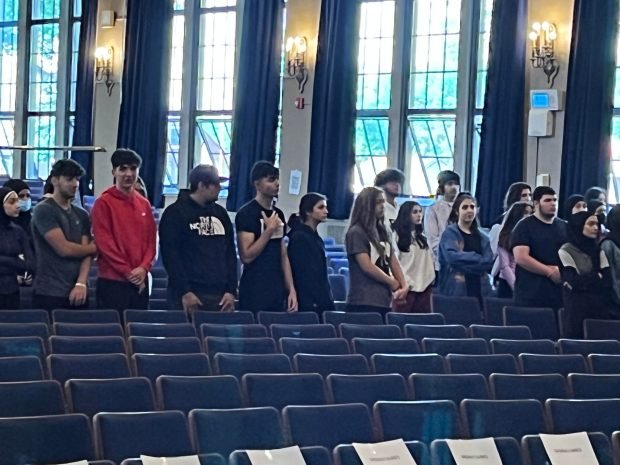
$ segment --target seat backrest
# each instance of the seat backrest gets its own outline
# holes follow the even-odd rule
[[[493,438],[500,457],[502,465],[522,465],[524,464],[519,443],[515,438]],[[432,442],[430,446],[430,452],[433,465],[456,465],[455,461],[446,440],[439,439]]]
[[[80,460],[95,460],[95,455],[89,419],[85,415],[75,414],[65,415],[42,416],[36,417],[0,418],[0,464],[7,465],[45,464],[74,462]]]
[[[187,414],[193,409],[209,408],[214,409],[220,409],[241,408],[242,404],[241,392],[237,378],[228,375],[218,376],[176,376],[162,375],[157,378],[156,385],[156,391],[159,406],[166,410],[180,410]]]
[[[331,355],[345,355],[350,353],[349,345],[345,339],[334,338],[324,339],[307,339],[282,337],[279,342],[282,353],[287,355],[292,359],[296,353],[301,353]]]
[[[435,354],[414,354],[410,355],[396,354],[373,354],[370,359],[373,373],[379,374],[396,373],[400,374],[406,378],[413,373],[421,373],[440,374],[445,372],[444,360],[442,356]]]
[[[620,321],[616,320],[607,320],[585,319],[583,323],[584,333],[584,338],[594,340],[608,340],[612,339],[616,340],[620,340]]]
[[[577,373],[570,373],[567,378],[570,389],[575,399],[607,399],[620,396],[620,375],[579,374]]]
[[[335,465],[363,465],[355,449],[352,445],[342,444],[335,447],[333,452],[335,463]],[[417,465],[430,465],[430,458],[428,448],[425,444],[419,441],[406,441],[405,444],[409,452]]]
[[[318,373],[325,377],[332,373],[341,374],[369,374],[369,370],[367,361],[365,357],[359,354],[343,355],[327,355],[305,354],[296,354],[293,359],[296,373]]]
[[[305,374],[247,374],[242,377],[242,388],[249,407],[256,407],[271,406],[280,410],[288,405],[323,405],[327,403],[325,384],[321,375],[314,373]]]
[[[478,374],[412,374],[408,379],[412,400],[450,400],[458,405],[460,401],[466,398],[475,399],[489,399],[489,393],[485,376]]]
[[[185,416],[181,411],[159,411],[157,412],[123,413],[99,413],[94,416],[94,428],[97,439],[98,456],[119,463],[124,459],[138,457],[142,454],[160,457],[166,457],[190,455],[194,453]]]
[[[556,340],[560,337],[554,309],[550,308],[521,307],[517,306],[505,306],[503,310],[503,324],[507,326],[522,325],[529,327],[534,339],[547,339]]]
[[[283,409],[283,415],[284,425],[292,442],[301,446],[320,445],[332,450],[337,444],[349,444],[353,442],[373,442],[375,438],[370,412],[366,405],[357,403],[358,404],[341,404],[318,406],[288,406]]]
[[[484,355],[488,354],[488,345],[484,339],[455,339],[433,338],[424,338],[422,341],[422,347],[425,353],[436,353],[442,355],[446,355],[451,353],[458,354]]]
[[[205,338],[205,348],[207,353],[210,357],[214,357],[218,353],[263,354],[273,354],[277,352],[275,342],[272,338],[265,337],[259,338],[242,338],[222,337],[210,336]]]
[[[404,330],[404,326],[407,324],[436,325],[445,325],[445,319],[441,313],[411,313],[389,312],[386,315],[386,324],[396,325],[400,327]]]
[[[300,450],[306,465],[332,465],[331,456],[331,452],[325,448],[320,446],[311,446],[309,447],[301,447]],[[246,451],[238,450],[231,453],[228,462],[231,465],[252,465]]]
[[[522,449],[524,457],[527,463],[531,465],[545,465],[551,463],[539,435],[527,435],[522,438]],[[588,433],[589,438],[597,460],[599,465],[614,465],[614,455],[608,437],[601,433]]]
[[[383,319],[380,313],[376,312],[355,312],[333,311],[325,311],[323,314],[323,319],[324,323],[331,324],[337,327],[342,323],[358,324],[379,325],[383,324]]]
[[[164,311],[150,310],[137,310],[129,309],[124,311],[124,321],[127,323],[131,323],[135,322],[140,323],[185,323],[189,321],[186,312],[182,311],[176,311],[168,310]]]
[[[0,383],[0,417],[42,416],[43,415],[57,415],[65,413],[64,401],[60,384],[56,381],[48,380],[42,380],[40,381],[12,382],[8,383]]]
[[[44,310],[32,309],[34,310],[19,309],[21,310],[0,310],[0,322],[7,323],[41,323],[50,324],[49,313]]]
[[[620,355],[589,354],[588,357],[588,363],[590,367],[591,372],[595,374],[620,374]]]
[[[410,338],[388,339],[380,339],[355,337],[352,341],[353,351],[364,356],[369,359],[373,355],[377,353],[416,354],[420,352],[418,342]]]
[[[527,340],[492,339],[490,342],[492,353],[497,354],[509,354],[517,358],[522,353],[546,354],[550,355],[555,354],[555,345],[553,341],[548,339]]]
[[[620,399],[616,398],[614,399],[580,400],[568,399],[548,399],[545,403],[546,412],[551,424],[552,429],[555,434],[564,434],[582,431],[593,432],[601,432],[610,437],[613,432],[620,430]]]
[[[44,341],[41,337],[25,336],[23,337],[0,337],[0,357],[12,357],[35,356],[42,360],[45,358],[46,352]]]
[[[508,305],[514,305],[514,301],[511,299],[500,298],[494,297],[484,297],[483,302],[484,320],[486,324],[491,325],[503,325],[503,308]]]
[[[566,382],[564,376],[557,374],[527,375],[501,374],[492,374],[489,378],[489,383],[494,399],[501,400],[536,399],[542,403],[549,398],[567,398],[568,394]]]
[[[276,341],[283,337],[296,338],[336,338],[337,336],[335,327],[333,325],[325,324],[304,324],[300,325],[278,324],[272,324],[270,327],[270,331],[272,336]]]
[[[125,378],[130,376],[129,366],[127,358],[124,354],[90,354],[86,355],[64,354],[52,354],[47,357],[47,362],[51,378],[58,380],[61,384],[70,379],[98,379]]]
[[[296,325],[305,324],[319,324],[319,319],[318,314],[313,312],[292,312],[294,313],[284,312],[259,311],[257,315],[258,319],[258,322],[266,327],[269,327],[273,324],[292,324]]]
[[[219,353],[215,355],[213,365],[215,374],[224,375],[232,375],[240,379],[245,373],[292,373],[291,363],[287,355],[281,354],[235,354]]]
[[[620,341],[614,340],[585,340],[563,339],[559,339],[557,344],[559,349],[559,354],[579,354],[584,356],[584,357],[590,354],[620,354]]]
[[[339,330],[340,336],[349,341],[356,337],[364,338],[387,339],[394,339],[401,338],[401,332],[399,327],[395,325],[371,325],[359,324],[341,323],[339,326]]]
[[[512,437],[518,440],[526,434],[536,434],[548,432],[542,404],[538,401],[533,399],[519,400],[480,400],[466,399],[461,402],[461,416],[468,436],[472,438],[495,437]]]
[[[226,410],[206,409],[196,409],[191,411],[189,415],[190,426],[198,452],[203,453],[218,453],[226,457],[235,450],[254,449],[270,449],[284,447],[286,444],[282,429],[279,412],[273,407],[230,409]]]
[[[527,326],[501,326],[479,325],[471,325],[469,329],[470,336],[473,338],[481,338],[489,341],[493,339],[531,340],[532,336],[530,330]]]
[[[134,377],[135,378],[111,379],[75,379],[67,381],[65,385],[65,391],[70,410],[75,413],[82,413],[90,417],[100,412],[132,412],[151,411],[155,410],[154,396],[150,381],[146,378]]]
[[[254,313],[247,311],[224,312],[202,311],[197,311],[192,314],[192,320],[197,329],[202,324],[208,323],[221,324],[251,324],[255,323]]]
[[[190,323],[143,323],[134,322],[126,324],[127,336],[156,337],[196,337],[196,332],[194,326]]]
[[[203,339],[208,336],[229,337],[268,337],[267,329],[262,324],[220,324],[206,323],[201,325],[200,326],[200,335]]]
[[[14,357],[0,357],[0,382],[33,381],[42,380],[44,376],[40,358],[36,356],[18,356]]]
[[[128,338],[129,346],[131,353],[174,354],[203,353],[199,339],[195,337],[150,337],[132,336]]]
[[[204,354],[134,354],[132,360],[136,376],[144,376],[154,384],[158,376],[163,375],[190,376],[205,376],[210,375],[210,365],[208,357]]]
[[[443,438],[456,438],[461,437],[457,408],[454,402],[446,400],[435,400],[437,401],[376,402],[373,408],[375,423],[379,430],[379,439],[384,441],[402,438],[404,441],[415,440],[430,444],[434,439]]]
[[[103,354],[118,353],[125,354],[126,350],[125,339],[119,336],[98,336],[84,337],[62,336],[52,336],[49,338],[50,352],[54,354]]]
[[[405,336],[421,342],[423,338],[427,337],[436,338],[467,338],[467,329],[462,325],[449,325],[405,324]]]
[[[30,336],[39,337],[44,340],[49,337],[49,326],[45,323],[0,323],[0,337],[26,337]]]
[[[55,323],[83,323],[87,324],[96,323],[120,323],[120,319],[119,312],[115,310],[96,310],[56,309],[52,311],[52,321]]]
[[[200,465],[227,465],[227,462],[223,456],[219,454],[196,454],[199,460]],[[120,465],[144,465],[142,460],[139,458],[134,458],[132,459],[126,459],[122,461]],[[96,461],[98,462],[89,465],[115,465],[110,460],[109,464],[101,463],[106,461]]]
[[[433,294],[432,301],[433,312],[444,314],[443,315],[447,324],[458,324],[466,326],[473,324],[477,324],[482,322],[482,314],[478,299],[474,297],[458,297]]]
[[[54,334],[61,336],[124,336],[123,329],[119,323],[99,323],[93,324],[71,323],[53,323]]]
[[[485,355],[449,354],[445,358],[449,371],[454,374],[474,373],[478,373],[487,377],[494,373],[499,373],[518,374],[516,359],[511,355],[505,354]]]
[[[522,374],[539,374],[558,373],[565,376],[571,373],[587,373],[585,360],[582,356],[577,354],[567,355],[552,355],[530,354],[519,354],[519,361]]]
[[[333,402],[339,404],[358,403],[362,403],[366,405],[371,409],[376,401],[403,401],[409,399],[406,382],[403,376],[396,374],[362,375],[348,375],[332,374],[327,377],[327,385]]]
[[[336,301],[345,301],[347,294],[347,279],[344,275],[338,274],[328,274],[328,280],[330,287],[333,299]]]

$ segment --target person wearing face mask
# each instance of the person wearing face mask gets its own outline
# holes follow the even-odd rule
[[[19,208],[19,216],[13,220],[13,223],[21,227],[26,233],[30,240],[30,226],[32,215],[31,208],[32,210],[32,203],[30,187],[26,182],[20,179],[10,179],[4,183],[4,187],[8,188],[17,193]]]
[[[611,311],[612,291],[611,270],[605,252],[598,247],[597,238],[599,231],[598,217],[590,212],[579,212],[571,216],[568,222],[568,242],[561,247],[558,253],[561,263],[560,270],[563,288],[563,299],[566,312],[566,337],[573,338],[583,338],[583,322],[584,318],[609,319]]]
[[[20,309],[20,297],[18,281],[18,276],[33,272],[35,267],[34,255],[28,237],[22,228],[13,223],[18,218],[20,210],[18,194],[10,188],[4,187],[0,189],[0,200],[2,200],[2,207],[0,211],[0,309]]]
[[[579,212],[587,210],[587,205],[584,196],[577,194],[569,196],[564,206],[564,210],[562,215],[562,219],[568,221],[571,215]]]

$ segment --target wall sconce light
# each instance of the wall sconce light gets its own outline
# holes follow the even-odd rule
[[[547,82],[551,88],[559,71],[559,65],[555,62],[554,43],[557,38],[557,31],[556,26],[552,23],[545,21],[542,24],[538,22],[533,23],[532,30],[529,34],[529,38],[532,42],[531,61],[533,68],[541,68],[547,77]]]
[[[96,81],[105,83],[107,90],[108,96],[111,96],[112,90],[115,85],[115,83],[112,78],[114,55],[114,48],[110,46],[108,47],[98,47],[95,52],[95,77]]]
[[[305,57],[307,49],[307,39],[302,36],[297,36],[295,37],[289,37],[286,42],[287,66],[287,73],[290,77],[294,77],[298,83],[299,93],[303,93],[305,85],[308,79],[308,71],[305,62]]]

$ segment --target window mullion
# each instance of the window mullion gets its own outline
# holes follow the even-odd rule
[[[71,19],[70,21],[71,10],[69,1],[62,1],[60,5],[59,32],[59,43],[57,95],[55,113],[56,121],[55,144],[59,146],[65,145],[65,141],[66,127],[68,118],[70,81],[71,47],[72,42],[71,37]]]
[[[14,144],[19,145],[26,143],[27,135],[27,92],[29,77],[29,69],[28,65],[29,57],[30,38],[29,29],[30,7],[30,0],[19,0],[18,35],[17,74],[16,103],[14,117]],[[13,157],[13,176],[20,178],[25,177],[26,161],[26,153],[15,149]]]

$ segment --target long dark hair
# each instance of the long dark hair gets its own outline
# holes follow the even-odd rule
[[[515,182],[509,186],[505,197],[504,204],[504,210],[507,211],[509,210],[511,206],[517,202],[521,201],[521,195],[523,190],[527,189],[531,191],[532,190],[530,185],[524,182]]]
[[[302,197],[300,201],[299,210],[299,216],[301,221],[305,222],[310,214],[311,214],[315,206],[321,201],[325,201],[327,200],[325,196],[321,194],[313,192],[309,192]]]
[[[472,200],[476,206],[478,205],[476,200],[470,193],[466,192],[461,192],[455,200],[448,220],[450,224],[458,224],[458,220],[459,210],[462,203],[466,200]],[[479,228],[476,215],[472,223],[471,229],[473,233],[479,233]]]
[[[385,247],[381,245],[381,242],[389,242],[389,236],[382,219],[377,218],[375,211],[376,211],[377,200],[379,196],[383,196],[383,191],[376,187],[366,187],[360,192],[355,200],[350,216],[349,228],[357,225],[365,231],[373,245],[382,256],[385,254]]]
[[[421,249],[428,249],[428,241],[424,233],[422,224],[413,225],[411,221],[411,216],[412,210],[416,207],[422,208],[420,204],[414,201],[407,201],[402,204],[399,210],[397,217],[391,225],[392,230],[397,233],[398,237],[397,246],[401,252],[409,252],[411,244],[414,239]]]
[[[516,202],[511,206],[506,215],[501,227],[498,240],[498,246],[499,246],[506,250],[511,250],[511,235],[514,228],[519,221],[523,218],[528,207],[532,210],[532,205],[527,202]]]

